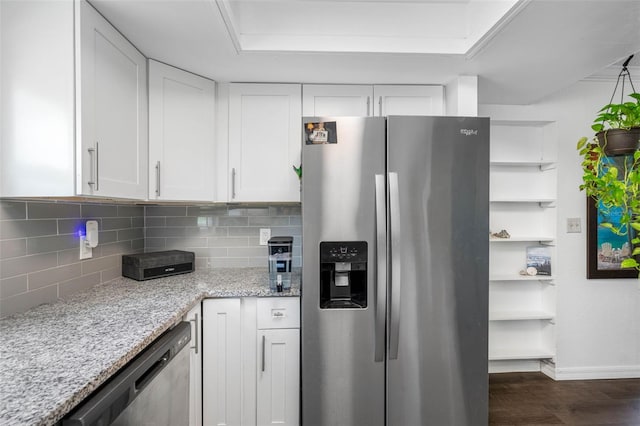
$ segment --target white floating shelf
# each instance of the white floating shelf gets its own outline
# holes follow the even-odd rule
[[[551,236],[513,236],[509,238],[498,238],[490,237],[489,240],[492,243],[498,243],[521,242],[551,242],[555,240],[555,237]]]
[[[534,276],[526,275],[513,274],[511,275],[494,275],[489,277],[489,281],[551,281],[555,278],[553,276],[541,275],[532,275]]]
[[[511,198],[505,198],[503,199],[491,199],[490,202],[493,203],[530,203],[549,204],[553,203],[557,200],[553,199],[543,198],[517,198],[519,199]]]
[[[522,360],[545,359],[553,358],[556,355],[551,351],[540,348],[510,348],[508,349],[494,349],[489,351],[489,361],[508,360]]]
[[[538,320],[551,320],[554,318],[554,314],[549,312],[543,311],[524,310],[514,311],[516,310],[508,311],[497,311],[489,313],[489,321],[515,321]]]
[[[550,170],[556,168],[556,163],[551,161],[538,160],[540,161],[490,161],[490,166],[511,167],[538,167],[542,171]]]

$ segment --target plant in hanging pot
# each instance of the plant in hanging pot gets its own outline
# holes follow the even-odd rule
[[[632,93],[628,95],[635,101],[622,102],[616,104],[610,103],[604,106],[599,112],[593,123],[592,128],[596,133],[596,138],[600,146],[603,147],[605,153],[609,156],[632,154],[640,148],[640,93]]]
[[[599,110],[591,128],[597,133],[589,143],[585,136],[578,141],[577,148],[582,157],[583,179],[580,189],[593,199],[598,210],[607,220],[598,223],[599,227],[606,228],[619,237],[627,237],[617,253],[620,260],[620,268],[635,268],[640,274],[640,93],[636,92],[627,66],[634,55],[631,55],[623,64],[610,101]],[[633,91],[629,96],[634,100],[624,102],[624,88],[627,77]],[[622,77],[621,102],[614,105],[613,100]]]
[[[627,155],[609,156],[595,138],[590,142],[584,137],[579,140],[577,147],[582,158],[583,182],[580,186],[580,190],[584,190],[588,196],[593,198],[598,208],[606,217],[615,216],[612,212],[617,211],[619,219],[617,223],[603,222],[598,225],[607,229],[619,236],[627,237],[629,243],[621,249],[621,268],[635,268],[640,273],[640,220],[640,148],[636,147],[635,151]]]

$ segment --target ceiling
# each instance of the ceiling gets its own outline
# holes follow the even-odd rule
[[[146,56],[221,82],[273,82],[391,84],[447,84],[459,75],[479,75],[479,103],[529,104],[584,78],[616,78],[623,60],[640,50],[640,0],[630,0],[352,0],[89,0],[92,4]],[[640,54],[629,63],[632,77],[640,73]]]

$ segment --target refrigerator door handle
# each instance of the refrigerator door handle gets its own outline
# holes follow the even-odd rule
[[[390,295],[391,299],[389,309],[390,322],[389,341],[389,359],[397,359],[398,355],[400,322],[400,305],[401,283],[401,273],[400,244],[401,240],[400,211],[398,174],[394,172],[389,172],[389,203],[390,229],[391,245],[390,249],[391,255],[391,268]]]
[[[375,177],[375,198],[376,220],[376,261],[377,265],[376,276],[376,282],[375,321],[375,351],[374,362],[380,362],[384,361],[385,347],[385,322],[387,275],[387,267],[386,263],[387,259],[386,222],[386,189],[385,176],[378,173]]]

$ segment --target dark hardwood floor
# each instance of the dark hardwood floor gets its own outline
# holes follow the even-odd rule
[[[640,426],[640,379],[555,381],[541,373],[501,373],[489,375],[489,425],[581,425],[598,426],[602,425],[615,426]]]

